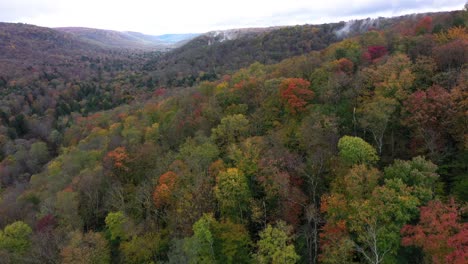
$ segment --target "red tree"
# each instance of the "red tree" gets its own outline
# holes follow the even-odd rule
[[[36,231],[41,232],[43,232],[48,231],[52,229],[57,225],[57,221],[55,217],[51,214],[47,214],[41,218],[36,222]]]
[[[177,181],[178,175],[171,171],[169,171],[161,175],[158,181],[159,182],[155,189],[153,193],[153,200],[157,208],[158,207],[159,208],[168,203]]]
[[[352,73],[354,69],[354,65],[353,62],[346,58],[342,58],[337,61],[338,70],[344,72],[348,74],[350,74]]]
[[[428,16],[425,16],[425,17],[421,19],[415,27],[415,34],[423,34],[430,33],[432,30],[432,18]]]
[[[415,129],[416,135],[414,140],[424,142],[426,149],[429,150],[431,155],[433,155],[441,151],[445,145],[445,138],[450,126],[450,118],[453,113],[451,97],[447,90],[439,86],[433,86],[426,91],[418,91],[410,95],[405,103],[405,107],[408,113],[406,120],[407,124]]]
[[[116,169],[121,169],[125,171],[129,169],[125,166],[125,163],[128,159],[129,158],[125,147],[117,147],[117,148],[107,153],[106,158],[105,156],[106,161],[110,161]]]
[[[369,54],[371,60],[374,60],[383,56],[387,54],[388,51],[387,51],[386,47],[382,46],[369,46],[367,51]]]
[[[406,225],[401,231],[403,236],[402,243],[405,246],[414,246],[421,247],[426,254],[430,256],[435,264],[441,263],[448,263],[459,264],[468,263],[468,223],[462,223],[460,215],[461,211],[452,199],[447,205],[439,201],[432,201],[426,206],[421,207],[420,216],[420,221],[416,226]]]
[[[289,110],[293,114],[304,111],[307,104],[309,100],[313,98],[314,94],[309,88],[310,86],[310,82],[306,80],[299,78],[289,78],[282,81],[280,85],[280,95],[281,99],[286,105]]]

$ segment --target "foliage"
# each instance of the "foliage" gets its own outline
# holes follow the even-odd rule
[[[32,233],[32,229],[25,223],[21,221],[18,221],[13,223],[6,226],[2,232],[0,229],[0,248],[16,254],[23,254],[30,248],[31,244],[30,237]]]
[[[463,263],[465,239],[462,204],[467,198],[467,139],[466,11],[452,11],[388,19],[358,20],[348,23],[240,30],[236,38],[223,41],[222,35],[205,34],[174,50],[163,53],[97,47],[56,30],[20,24],[0,23],[0,59],[6,63],[0,64],[0,224],[0,262],[13,263],[249,263],[253,262],[346,263],[419,263],[437,258],[439,262]],[[449,201],[454,194],[461,205],[438,203],[433,200]],[[12,233],[10,225],[22,227]],[[434,243],[422,244],[420,238]],[[402,247],[405,240],[412,247]]]
[[[159,177],[158,181],[159,183],[156,187],[153,193],[153,199],[154,203],[158,209],[164,205],[169,203],[171,199],[173,189],[174,189],[178,177],[174,172],[170,171],[168,171]]]
[[[71,239],[68,245],[62,249],[60,254],[62,257],[62,263],[110,263],[110,249],[108,243],[100,233],[90,232],[83,234],[79,232],[75,232],[71,234]]]
[[[405,225],[401,231],[403,235],[402,244],[405,246],[416,246],[422,248],[427,257],[434,263],[465,263],[468,259],[468,247],[467,243],[468,227],[468,223],[462,222],[461,217],[462,211],[452,198],[447,204],[436,200],[430,201],[428,205],[421,207],[419,224],[415,225]]]
[[[242,220],[248,208],[248,202],[251,196],[247,180],[243,172],[235,168],[228,168],[227,170],[219,173],[216,179],[216,185],[214,190],[216,198],[220,204],[222,214],[226,217],[228,217],[234,220],[235,219]]]
[[[362,139],[358,137],[344,136],[338,142],[338,148],[340,153],[340,157],[346,162],[350,164],[371,164],[375,163],[379,159],[376,152],[374,148]]]
[[[223,146],[237,142],[243,137],[247,135],[249,130],[249,121],[244,115],[240,114],[234,115],[229,115],[221,119],[221,123],[217,127],[212,129],[212,137],[214,141],[218,143],[218,145]]]
[[[131,240],[127,241],[121,243],[120,249],[123,254],[125,263],[136,263],[134,264],[143,263],[148,263],[155,262],[157,254],[160,248],[160,238],[157,234],[149,233],[142,236],[134,236]]]
[[[313,92],[309,88],[311,83],[303,79],[295,78],[290,78],[282,81],[279,88],[280,90],[280,95],[282,100],[291,113],[294,114],[304,111],[307,104],[313,97]]]
[[[295,263],[299,260],[299,256],[295,251],[294,245],[290,244],[290,231],[288,226],[283,222],[278,222],[276,226],[274,227],[269,224],[264,230],[260,232],[260,239],[257,243],[257,252],[254,256],[255,261],[262,264],[265,263]]]
[[[211,214],[205,214],[193,225],[194,234],[191,238],[186,238],[184,245],[184,250],[188,255],[190,263],[250,263],[249,248],[251,243],[247,232],[243,225],[233,223],[229,220],[220,222],[214,219]]]
[[[126,240],[129,236],[128,231],[129,219],[125,216],[123,212],[119,211],[117,212],[110,212],[105,219],[105,222],[107,227],[109,231],[111,240],[121,241]]]

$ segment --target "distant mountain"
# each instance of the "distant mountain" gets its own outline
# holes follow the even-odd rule
[[[107,30],[90,28],[76,27],[62,27],[60,28],[55,28],[56,30],[72,34],[85,41],[108,48],[132,49],[151,50],[167,50],[171,48],[176,47],[177,43],[192,39],[200,34],[169,34],[157,36],[153,35],[147,35],[139,32]]]
[[[159,40],[154,36],[145,35],[140,33],[132,32],[122,32],[110,30],[95,29],[91,28],[71,27],[66,27],[64,28],[56,28],[56,30],[74,35],[82,40],[104,47],[110,48],[133,49],[143,49],[147,50],[152,49],[165,49],[166,44]]]
[[[145,69],[153,72],[153,78],[159,85],[177,86],[192,85],[196,80],[213,78],[229,71],[245,67],[256,61],[266,64],[276,63],[286,58],[307,53],[314,50],[320,50],[339,39],[335,33],[345,23],[335,23],[333,24],[293,26],[262,28],[234,29],[222,31],[214,31],[203,34],[189,41],[184,45],[163,54],[146,65]]]
[[[135,63],[139,63],[143,60],[133,60],[128,56],[132,53],[124,50],[110,49],[109,46],[101,45],[96,41],[88,41],[74,34],[69,33],[64,30],[60,30],[19,23],[0,23],[0,77],[7,81],[12,80],[20,80],[22,84],[30,83],[30,79],[36,79],[46,75],[51,76],[61,76],[65,78],[81,79],[88,78],[93,75],[92,72],[107,65],[106,68],[115,67],[132,67]]]

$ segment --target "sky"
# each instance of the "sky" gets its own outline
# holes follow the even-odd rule
[[[210,31],[237,28],[278,26],[282,25],[315,24],[344,21],[372,17],[388,17],[414,13],[456,10],[462,9],[467,0],[318,0],[232,0],[228,1],[220,0],[0,0],[0,22],[19,22],[48,27],[85,27],[123,31],[132,31],[155,35],[171,33],[202,33]]]

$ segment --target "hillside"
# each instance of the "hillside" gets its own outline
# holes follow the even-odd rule
[[[408,29],[423,17],[430,16],[434,24],[440,26],[451,23],[457,12],[445,13],[437,13],[410,15],[398,17],[356,20],[352,21],[319,25],[305,25],[263,28],[251,28],[209,32],[199,36],[180,47],[170,51],[155,59],[150,61],[145,65],[145,69],[151,71],[152,78],[156,85],[167,86],[191,86],[199,80],[208,80],[220,77],[224,74],[247,66],[255,62],[266,64],[276,63],[286,58],[308,53],[315,50],[320,50],[344,38],[360,35],[370,30]]]
[[[2,51],[18,50],[1,56],[17,65],[12,73],[0,80],[0,263],[312,263],[467,263],[468,147],[467,103],[468,99],[468,12],[462,11],[407,16],[398,18],[354,21],[332,24],[209,32],[168,53],[147,53],[110,49],[84,41],[69,33],[26,25],[6,24],[2,33],[9,42],[2,46]]]
[[[72,34],[80,39],[106,48],[127,49],[137,49],[149,51],[163,51],[168,50],[178,45],[179,42],[187,41],[196,36],[198,34],[170,34],[158,36],[148,35],[136,32],[124,32],[109,30],[94,29],[90,28],[68,27],[62,28],[55,28],[56,30]]]
[[[313,50],[321,49],[338,40],[333,32],[339,28],[339,23],[329,25],[315,26],[309,25],[292,27],[256,29],[241,29],[225,31],[210,32],[197,37],[184,45],[165,54],[146,65],[145,69],[152,71],[153,79],[157,80],[160,85],[177,86],[192,85],[198,78],[207,79],[222,75],[223,73],[244,67],[256,61],[269,64],[276,62],[288,57],[307,53]]]
[[[110,49],[81,39],[72,34],[48,28],[40,27],[24,24],[0,23],[0,37],[2,41],[0,43],[0,76],[8,82],[14,80],[23,79],[22,85],[27,85],[30,80],[36,78],[35,75],[44,73],[65,75],[67,78],[86,79],[91,75],[95,75],[90,70],[96,70],[99,66],[114,67],[121,67],[130,68],[134,66],[136,61],[132,61],[129,57],[132,51],[116,50]]]

